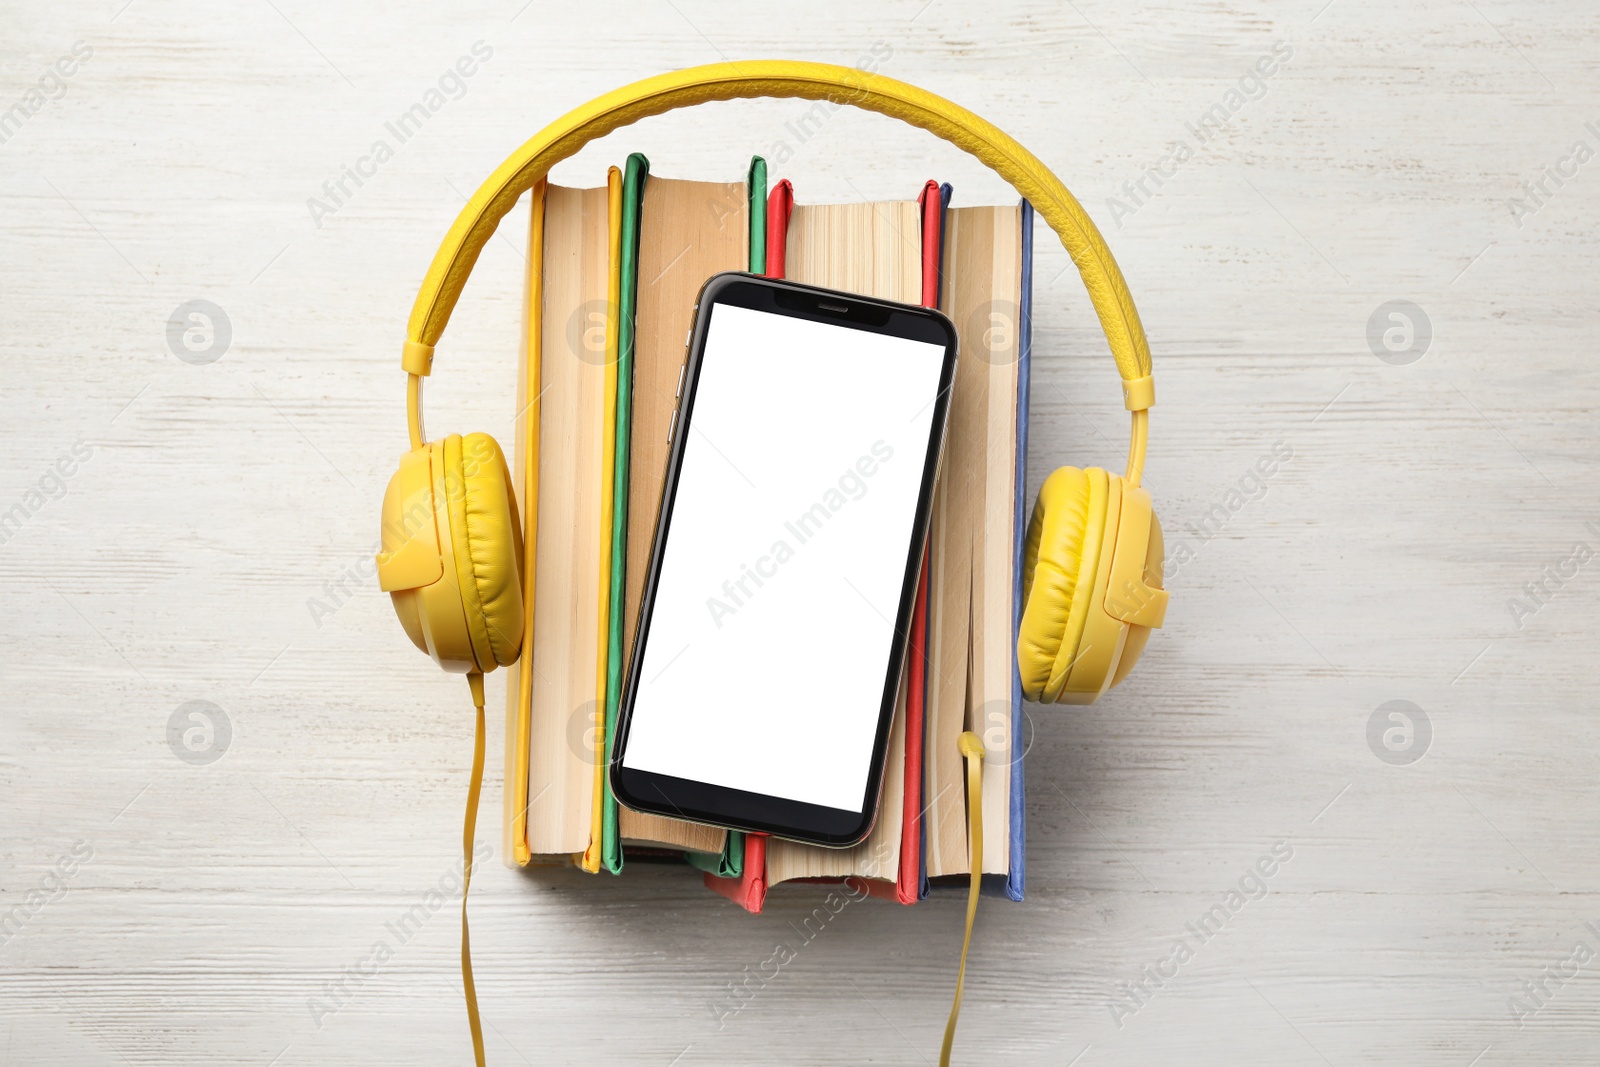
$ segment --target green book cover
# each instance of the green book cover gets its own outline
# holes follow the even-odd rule
[[[633,365],[637,295],[637,272],[642,198],[649,167],[648,158],[637,152],[628,157],[623,176],[618,322],[618,360],[610,585],[610,602],[605,705],[605,727],[608,747],[615,739],[624,667],[623,634],[624,630]],[[620,874],[623,864],[618,808],[607,774],[603,796],[602,827],[602,865],[613,874]]]
[[[751,162],[747,179],[749,234],[749,272],[756,274],[764,274],[766,269],[766,213],[767,191],[767,167],[765,159],[756,155]]]

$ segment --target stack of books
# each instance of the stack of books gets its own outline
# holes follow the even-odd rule
[[[769,190],[766,163],[753,159],[744,181],[725,183],[653,178],[646,158],[635,153],[598,188],[575,190],[542,182],[533,189],[514,466],[525,537],[528,608],[522,658],[508,681],[504,854],[512,865],[564,865],[621,875],[626,862],[671,860],[697,867],[707,886],[758,913],[771,886],[798,880],[863,879],[872,895],[912,905],[945,879],[964,881],[971,868],[960,733],[972,729],[986,746],[982,871],[986,888],[1020,901],[1025,872],[1022,710],[1013,639],[1019,622],[1029,367],[1032,212],[1029,205],[951,208],[951,186],[929,181],[913,201],[799,205],[787,179]],[[893,725],[881,805],[872,834],[856,848],[828,849],[637,813],[617,805],[606,772],[664,477],[668,427],[697,293],[708,276],[740,269],[942,310],[959,330],[960,358],[951,400],[947,441]],[[759,714],[762,695],[750,693],[751,714]]]

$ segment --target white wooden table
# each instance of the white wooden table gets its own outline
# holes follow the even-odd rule
[[[730,8],[701,1],[349,5],[104,1],[7,5],[0,38],[0,109],[20,100],[0,145],[0,305],[4,311],[0,514],[17,505],[0,557],[0,1061],[21,1064],[467,1063],[452,904],[399,944],[391,924],[451,880],[471,743],[465,689],[410,649],[369,572],[379,494],[405,441],[398,349],[416,283],[465,196],[512,148],[566,108],[638,76],[726,57],[883,58],[879,69],[962,102],[1017,136],[1068,181],[1105,230],[1138,296],[1160,368],[1148,474],[1177,559],[1169,620],[1131,681],[1092,709],[1031,708],[1028,901],[983,904],[957,1060],[1017,1064],[1592,1064],[1600,1031],[1600,838],[1594,633],[1600,599],[1596,330],[1600,15],[1576,2],[1189,4],[889,2]],[[494,861],[474,889],[474,939],[492,1063],[931,1063],[953,983],[961,900],[852,905],[808,943],[796,929],[824,890],[781,888],[758,918],[709,893],[684,869],[636,866],[621,878],[512,871]],[[797,138],[807,103],[717,104],[615,134],[557,172],[584,185],[637,148],[666,176],[738,178],[751,151],[780,155],[803,200],[910,197],[928,176],[953,181],[958,203],[998,202],[1010,194],[957,151],[878,117],[845,112]],[[1067,257],[1040,229],[1030,481],[1061,463],[1120,465],[1126,430],[1112,369]],[[429,382],[430,427],[509,436],[524,240],[516,217],[484,254]],[[221,708],[208,765],[177,758],[168,725],[191,700]],[[387,129],[479,43],[490,52],[403,144]],[[168,318],[208,300],[229,329],[169,336]],[[1273,846],[1291,854],[1235,909],[1226,895]],[[479,835],[499,848],[499,737]],[[759,969],[781,942],[798,956],[768,980]],[[1203,939],[1189,927],[1221,903],[1222,932]],[[1408,732],[1380,706],[1414,704]]]

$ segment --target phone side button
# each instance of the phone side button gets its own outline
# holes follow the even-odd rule
[[[672,440],[678,414],[678,410],[674,410],[669,423],[666,440],[670,444]]]
[[[680,369],[680,375],[677,383],[677,387],[675,393],[675,400],[681,396],[681,394],[686,374],[686,362]]]

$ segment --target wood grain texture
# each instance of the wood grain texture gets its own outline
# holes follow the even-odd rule
[[[472,734],[465,689],[411,649],[372,577],[378,499],[405,441],[399,343],[416,284],[464,198],[514,147],[563,110],[628,80],[691,63],[764,55],[867,64],[961,102],[1021,139],[1075,189],[1120,256],[1153,343],[1159,384],[1147,476],[1174,550],[1169,618],[1129,682],[1090,709],[1028,707],[1028,901],[984,901],[957,1058],[1004,1064],[1591,1064],[1600,1026],[1594,962],[1559,984],[1548,978],[1600,924],[1595,643],[1600,565],[1565,561],[1600,542],[1595,224],[1600,150],[1599,12],[1575,2],[1256,3],[836,2],[801,9],[672,3],[319,5],[11,3],[0,40],[0,112],[41,89],[0,145],[0,300],[5,320],[0,515],[21,504],[0,548],[0,905],[29,912],[0,931],[0,1061],[22,1064],[469,1063],[457,968],[451,886]],[[688,870],[633,864],[622,878],[482,865],[472,899],[478,977],[493,1063],[926,1063],[934,1058],[959,946],[959,894],[910,908],[854,902],[807,936],[826,887],[780,886],[759,918],[706,891]],[[556,170],[554,181],[588,187],[635,149],[662,175],[724,178],[760,151],[814,203],[900,198],[931,174],[955,184],[957,205],[1007,202],[1006,189],[951,147],[877,117],[786,101],[714,104],[619,131]],[[1060,463],[1120,464],[1127,431],[1111,365],[1068,257],[1038,230],[1030,486]],[[426,403],[431,431],[511,433],[527,222],[518,212],[488,246],[440,348]],[[1419,762],[1391,765],[1368,747],[1369,719],[1397,698],[1426,711],[1432,739]],[[1368,322],[1395,299],[1421,307],[1431,327],[1425,352],[1408,365],[1375,357]],[[1293,852],[1212,938],[1186,933],[1280,841]],[[210,701],[228,717],[226,753],[204,766],[174,756],[168,722],[206,743],[189,701]],[[222,308],[230,336],[214,362],[204,321],[167,320],[194,299]],[[58,87],[48,69],[79,40],[93,50]],[[1120,984],[1143,981],[1149,1002],[1114,1020]],[[1508,1002],[1543,981],[1540,1010],[1518,1024]],[[1142,972],[1164,968],[1186,935],[1193,954],[1158,986]],[[388,128],[419,103],[427,113],[403,139]],[[796,953],[776,974],[762,967],[781,942]],[[479,839],[499,840],[491,799]]]

